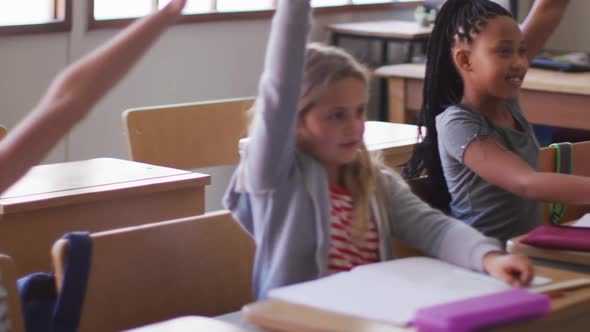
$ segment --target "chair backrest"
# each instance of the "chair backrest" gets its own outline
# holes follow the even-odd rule
[[[573,143],[572,147],[573,153],[573,175],[590,176],[590,141],[583,141],[585,142]],[[543,172],[556,172],[557,161],[556,163],[557,154],[555,148],[540,148],[539,163],[539,169]],[[579,218],[586,213],[590,212],[590,205],[566,205],[566,209],[561,221],[571,221]],[[548,204],[545,204],[544,211],[544,223],[549,223],[549,211]]]
[[[0,126],[0,141],[6,134],[7,130],[2,126]]]
[[[252,106],[254,99],[250,98],[235,99],[131,109],[123,112],[123,118],[126,129],[131,160],[158,165],[184,169],[190,169],[232,164],[237,164],[239,160],[238,149],[239,139],[247,136],[247,110]]]
[[[17,288],[17,282],[15,265],[13,260],[8,256],[0,254],[0,284],[6,293],[5,296],[0,297],[5,303],[5,307],[6,312],[0,311],[0,329],[2,329],[7,322],[10,324],[10,332],[24,332],[24,323],[22,314],[22,310],[20,298]]]
[[[185,315],[215,316],[240,309],[245,304],[253,300],[251,288],[251,275],[254,252],[254,241],[231,217],[227,211],[219,211],[211,214],[92,234],[93,250],[91,268],[80,324],[79,331],[118,331]],[[63,264],[67,251],[66,241],[61,240],[54,243],[53,254],[57,285],[63,280]]]

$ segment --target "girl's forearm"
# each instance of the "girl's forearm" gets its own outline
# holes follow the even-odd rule
[[[554,173],[534,172],[529,175],[523,182],[521,195],[529,198],[543,201],[560,202],[571,204],[590,204],[590,177],[577,176]]]

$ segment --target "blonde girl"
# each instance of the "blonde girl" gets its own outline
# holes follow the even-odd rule
[[[309,0],[280,1],[272,27],[249,143],[241,150],[241,162],[233,177],[224,200],[225,205],[254,238],[257,246],[254,268],[254,292],[258,298],[265,298],[270,290],[277,287],[315,279],[359,265],[393,258],[392,241],[397,236],[428,254],[467,268],[487,272],[514,285],[526,285],[532,277],[531,265],[525,258],[505,255],[497,241],[480,235],[477,231],[433,209],[419,199],[393,174],[371,159],[363,143],[367,81],[366,71],[350,56],[339,49],[315,44],[306,47],[310,8]]]

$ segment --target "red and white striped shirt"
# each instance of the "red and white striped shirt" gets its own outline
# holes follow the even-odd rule
[[[328,265],[328,269],[330,273],[347,271],[357,266],[369,263],[379,262],[378,245],[378,232],[374,221],[370,220],[369,225],[360,243],[353,241],[352,234],[352,197],[347,190],[338,188],[330,188],[331,203],[330,234],[330,243]]]

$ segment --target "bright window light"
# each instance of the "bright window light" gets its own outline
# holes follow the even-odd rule
[[[20,0],[16,1],[0,0],[0,25],[16,25],[37,24],[50,22],[55,20],[54,8],[55,0]]]

